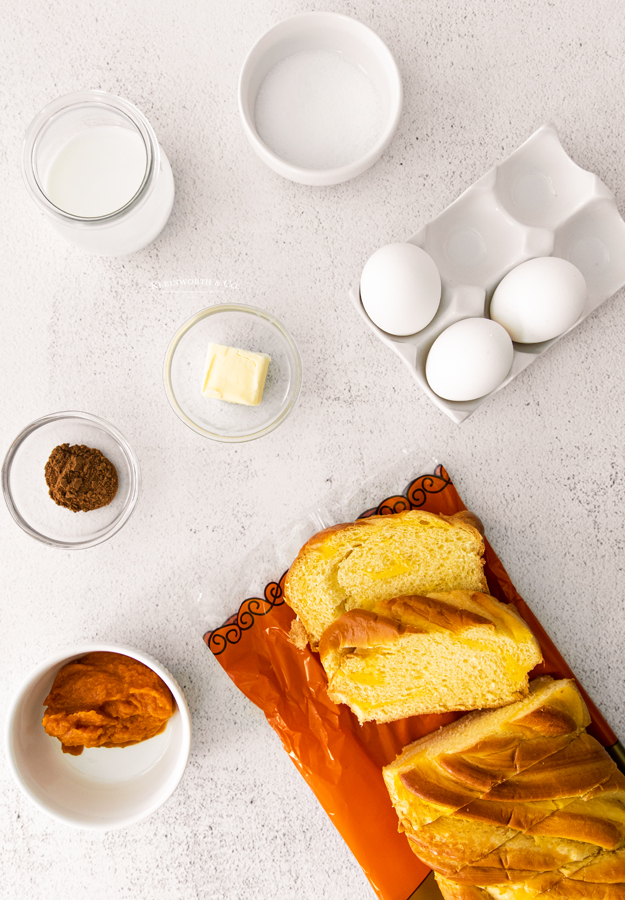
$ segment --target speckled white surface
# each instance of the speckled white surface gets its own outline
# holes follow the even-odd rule
[[[1,453],[29,420],[58,409],[85,409],[110,420],[126,434],[140,458],[144,483],[137,511],[120,534],[98,548],[74,553],[49,549],[24,535],[0,507],[2,635],[1,708],[34,664],[64,644],[91,639],[132,644],[155,655],[176,675],[191,705],[195,728],[190,765],[177,792],[151,819],[126,831],[101,835],[70,830],[43,816],[21,795],[0,758],[0,895],[9,900],[61,898],[68,887],[95,900],[187,900],[191,898],[372,898],[366,879],[258,711],[239,694],[204,647],[181,610],[194,585],[229,566],[333,483],[370,471],[411,440],[444,459],[467,504],[479,513],[516,586],[544,623],[616,731],[625,737],[623,556],[625,340],[622,290],[459,427],[429,403],[396,357],[361,324],[346,292],[373,249],[414,232],[543,123],[552,120],[573,160],[602,177],[625,210],[623,4],[618,0],[447,0],[303,3],[284,0],[163,0],[59,2],[4,0],[0,33],[0,169],[3,189],[0,283],[3,297]],[[285,16],[313,7],[353,14],[379,32],[396,56],[404,78],[405,108],[396,138],[380,162],[356,181],[325,190],[292,185],[266,169],[245,142],[235,105],[238,72],[247,49],[264,30]],[[126,96],[146,113],[171,161],[178,191],[171,222],[154,245],[128,259],[87,258],[55,236],[27,196],[19,172],[21,138],[30,120],[45,103],[63,93],[93,86]],[[300,344],[306,372],[300,404],[282,428],[260,441],[237,447],[211,444],[183,427],[167,404],[160,376],[164,352],[175,329],[200,307],[229,298],[266,307],[282,319]],[[210,278],[239,285],[218,293],[167,293],[151,283],[176,278]]]

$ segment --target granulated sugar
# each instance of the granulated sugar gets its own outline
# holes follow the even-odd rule
[[[329,169],[342,166],[361,158],[374,145],[382,130],[383,119],[381,98],[366,72],[335,51],[301,51],[281,61],[268,73],[258,93],[255,112],[256,128],[261,139],[280,158],[292,164],[309,169]]]

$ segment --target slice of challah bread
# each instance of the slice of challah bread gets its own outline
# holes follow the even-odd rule
[[[528,674],[542,659],[540,648],[532,633],[513,607],[500,603],[489,595],[466,590],[380,600],[370,610],[355,610],[345,613],[328,626],[319,643],[320,657],[328,676],[330,697],[337,703],[346,703],[361,721],[388,722],[419,714],[498,707],[520,699],[528,694]]]
[[[598,900],[625,899],[625,779],[603,747],[583,730],[590,718],[573,681],[553,681],[543,678],[530,684],[530,698],[502,709],[470,716],[407,748],[383,774],[412,850],[433,869],[446,900],[534,900],[589,897]]]
[[[316,650],[322,634],[333,621],[345,612],[354,609],[371,609],[379,601],[396,597],[450,590],[488,591],[483,569],[484,544],[479,519],[466,510],[450,517],[416,510],[385,516],[376,516],[326,529],[309,540],[300,551],[285,580],[284,600],[293,608],[306,631],[311,647]]]

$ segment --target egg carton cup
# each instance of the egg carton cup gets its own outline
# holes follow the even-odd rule
[[[442,284],[441,304],[432,322],[424,330],[406,337],[392,336],[376,326],[363,308],[358,283],[350,292],[351,300],[370,329],[403,360],[426,395],[455,422],[459,424],[493,394],[502,389],[527,366],[625,284],[625,224],[616,207],[614,195],[597,176],[577,166],[566,153],[552,124],[541,126],[526,142],[457,198],[451,205],[407,240],[428,252],[438,267]],[[431,390],[425,376],[426,358],[435,339],[452,324],[468,317],[489,317],[491,295],[507,272],[529,259],[551,255],[571,261],[584,275],[589,292],[581,315],[569,329],[554,339],[532,344],[514,343],[513,364],[505,380],[491,393],[472,401],[445,401]]]

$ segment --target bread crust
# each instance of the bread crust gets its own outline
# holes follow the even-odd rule
[[[319,651],[322,661],[328,653],[350,647],[365,649],[395,641],[402,635],[408,633],[428,633],[423,620],[455,633],[471,627],[480,626],[495,628],[490,619],[465,609],[459,608],[441,600],[423,596],[413,595],[381,601],[375,606],[375,611],[353,610],[343,614],[329,626],[323,634],[319,643]]]
[[[608,884],[625,883],[625,848],[620,848],[615,851],[602,853],[595,857],[586,865],[568,874],[568,877],[575,881]]]
[[[529,728],[546,736],[551,737],[570,733],[575,728],[575,722],[572,716],[563,710],[545,707],[542,707],[515,720],[513,724]]]
[[[415,595],[401,597],[380,601],[376,606],[376,612],[380,616],[387,615],[401,623],[409,623],[413,625],[420,620],[424,619],[431,623],[454,633],[458,633],[470,627],[483,626],[494,628],[492,621],[488,618],[468,609],[454,605],[441,599],[443,594],[425,596]],[[463,595],[463,598],[479,603],[479,599],[482,595],[477,592],[450,592],[449,597]]]
[[[295,562],[310,549],[315,549],[334,534],[351,529],[357,530],[370,528],[380,522],[387,522],[391,520],[400,521],[407,517],[417,515],[445,521],[458,527],[463,527],[470,533],[480,538],[483,543],[484,529],[481,519],[467,509],[451,515],[430,513],[422,510],[406,510],[401,512],[388,515],[381,515],[371,516],[351,522],[336,524],[316,533],[303,545],[299,552]],[[284,583],[285,600],[288,589],[289,577],[294,566],[291,566]]]
[[[593,737],[583,732],[565,747],[503,783],[494,786],[484,799],[520,802],[555,799],[583,795],[608,779],[614,772],[615,764],[602,746]]]
[[[425,629],[416,627],[364,610],[353,610],[344,614],[329,626],[323,634],[319,643],[319,652],[322,662],[330,653],[339,652],[347,648],[358,649],[365,649],[385,643],[393,643],[400,636],[407,633],[426,633]]]

